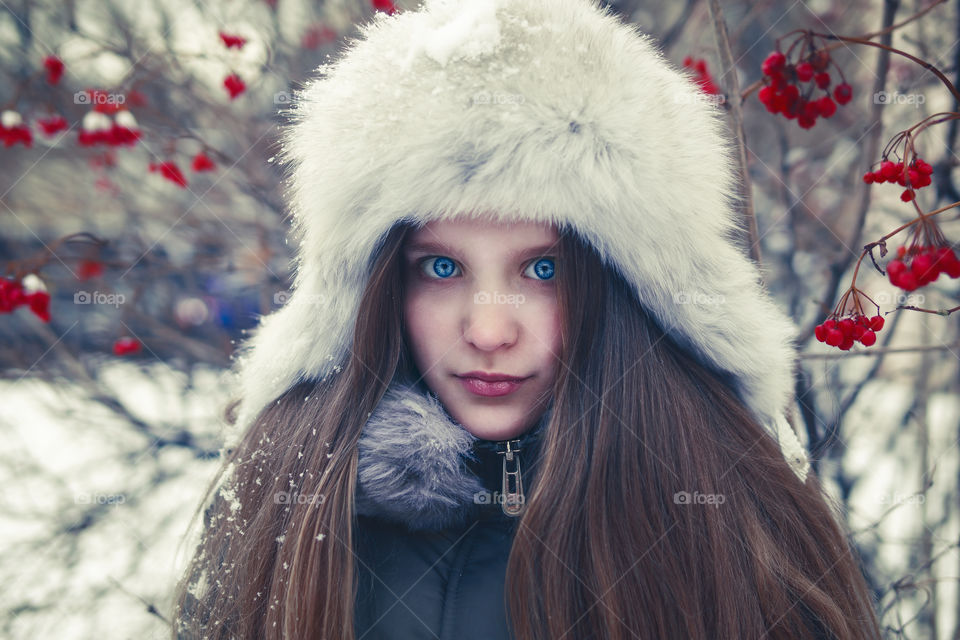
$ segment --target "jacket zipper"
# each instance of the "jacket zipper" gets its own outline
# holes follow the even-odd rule
[[[525,507],[525,497],[523,491],[520,462],[520,439],[497,441],[497,453],[503,457],[502,478],[501,505],[503,513],[512,517],[517,517],[521,515]]]

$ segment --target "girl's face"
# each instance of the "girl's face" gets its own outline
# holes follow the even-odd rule
[[[533,426],[548,407],[558,368],[561,339],[554,256],[558,237],[555,227],[536,223],[501,224],[467,219],[434,221],[408,234],[404,247],[406,293],[404,315],[408,342],[420,374],[450,415],[472,434],[487,441],[515,438]],[[471,376],[520,378],[520,382],[484,381]]]

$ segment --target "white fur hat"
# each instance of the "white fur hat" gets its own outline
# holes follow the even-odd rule
[[[589,0],[432,0],[415,11],[375,17],[332,63],[295,94],[280,156],[290,178],[288,196],[299,243],[293,292],[284,307],[266,317],[238,352],[235,364],[242,398],[236,427],[242,433],[268,403],[298,381],[326,376],[347,354],[370,257],[379,241],[399,219],[423,222],[483,211],[504,222],[523,220],[571,225],[633,284],[640,302],[672,337],[709,365],[730,374],[739,396],[776,438],[801,479],[809,469],[805,452],[783,415],[793,396],[796,327],[764,290],[755,264],[735,244],[734,235],[742,229],[736,205],[736,170],[721,110],[701,93],[688,74],[669,63],[648,37]]]

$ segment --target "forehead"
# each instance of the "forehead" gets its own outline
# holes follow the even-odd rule
[[[556,243],[559,237],[555,226],[548,223],[526,221],[520,222],[499,222],[466,218],[458,218],[450,220],[434,220],[419,228],[412,230],[407,236],[405,245],[409,248],[420,246],[443,246],[467,248],[481,244],[494,245],[508,250]]]

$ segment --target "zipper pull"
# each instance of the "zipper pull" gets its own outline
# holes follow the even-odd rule
[[[523,490],[519,457],[520,445],[519,439],[499,441],[497,445],[498,454],[503,456],[503,465],[501,503],[502,510],[507,516],[516,517],[523,512],[525,505]],[[514,481],[511,487],[510,479]]]

